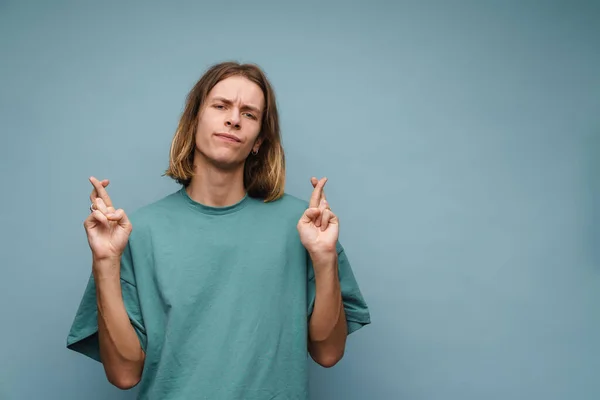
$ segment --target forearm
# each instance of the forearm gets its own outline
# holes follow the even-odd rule
[[[315,273],[315,280],[316,292],[313,312],[309,324],[309,351],[314,360],[324,366],[329,367],[338,362],[343,356],[347,334],[346,320],[340,286],[337,261],[337,255],[329,257],[314,257],[313,262]]]
[[[139,339],[130,321],[126,311],[122,295],[119,268],[120,260],[110,260],[94,261],[93,269],[97,295],[98,319],[98,335],[101,359],[109,382],[122,389],[127,389],[136,385],[140,381],[145,356],[140,344]]]

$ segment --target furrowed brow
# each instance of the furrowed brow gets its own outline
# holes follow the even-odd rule
[[[260,115],[262,111],[257,107],[250,105],[244,104],[241,108],[245,110],[249,110],[254,112]],[[223,97],[218,96],[211,99],[214,101],[219,101],[230,106],[234,103],[232,101],[228,99]]]

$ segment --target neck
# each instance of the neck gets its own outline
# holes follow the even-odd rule
[[[217,207],[223,207],[235,204],[240,201],[246,194],[243,181],[244,165],[227,170],[219,168],[205,160],[203,156],[195,157],[195,175],[186,190],[191,199],[206,206]]]

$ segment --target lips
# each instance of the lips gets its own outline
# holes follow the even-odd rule
[[[214,135],[224,140],[230,141],[233,142],[241,143],[241,139],[234,135],[225,133],[217,133]]]

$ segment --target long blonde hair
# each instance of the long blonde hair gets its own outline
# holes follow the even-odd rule
[[[257,84],[261,88],[265,98],[265,107],[262,118],[259,137],[263,140],[258,154],[252,154],[246,159],[244,167],[244,185],[249,196],[263,199],[267,202],[276,200],[283,196],[285,184],[285,157],[280,134],[279,120],[274,91],[264,72],[256,64],[242,64],[235,62],[223,62],[210,67],[199,80],[187,96],[185,106],[171,144],[170,151],[169,168],[164,173],[184,186],[188,186],[194,174],[194,166],[195,138],[199,114],[210,90],[220,81],[232,76],[242,76]]]

